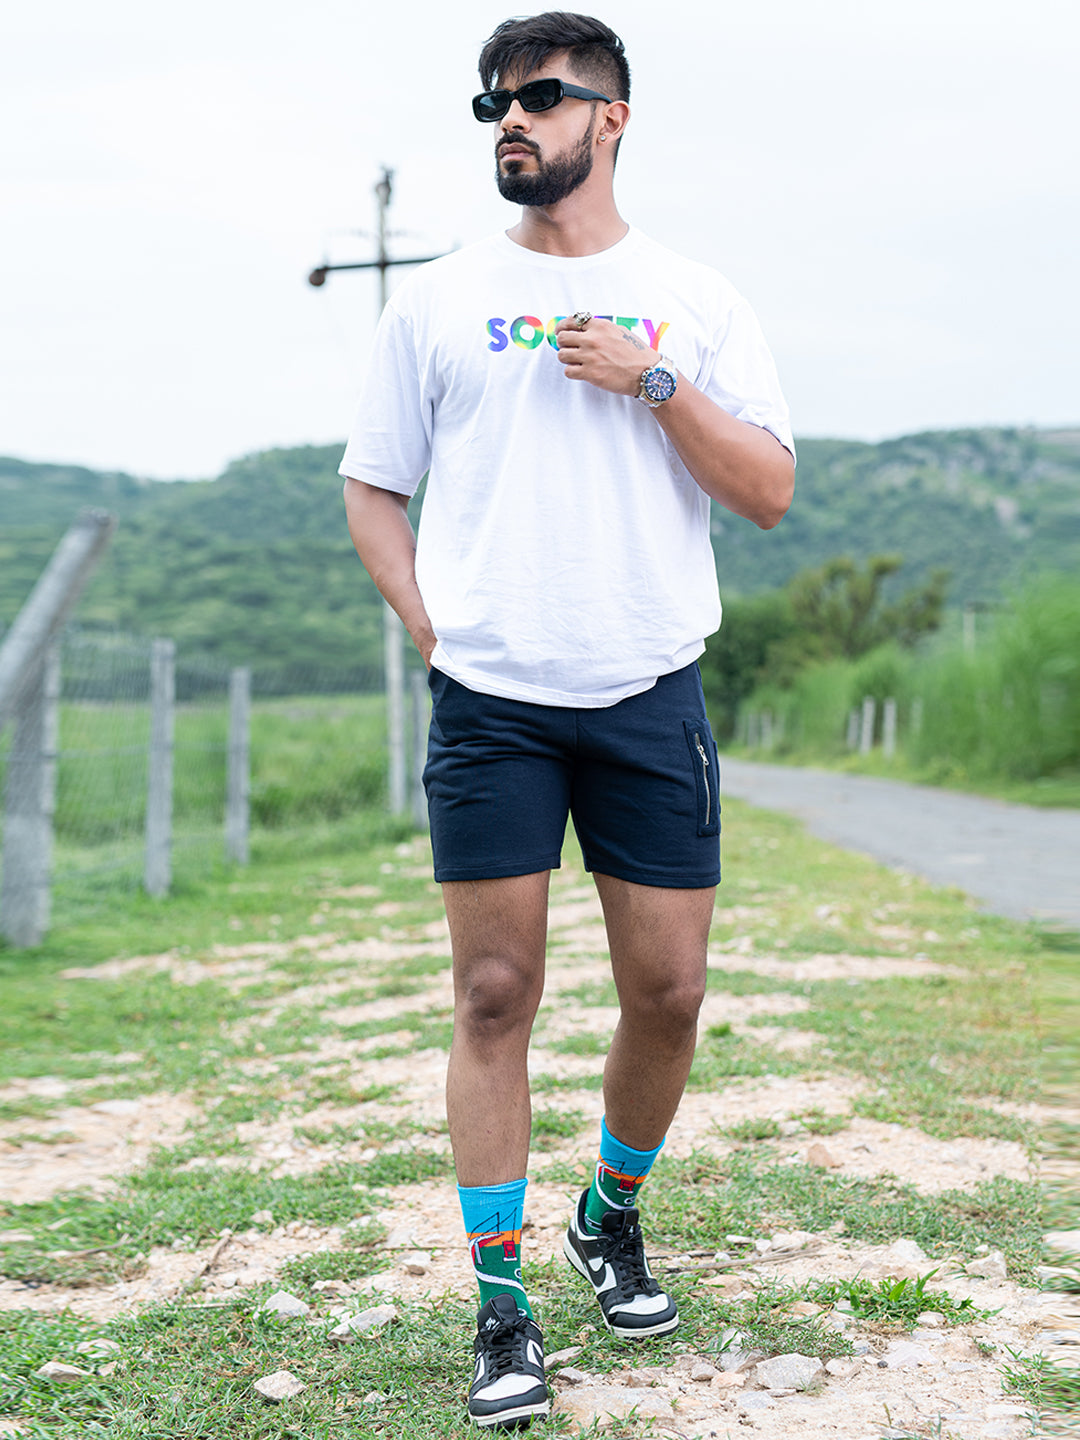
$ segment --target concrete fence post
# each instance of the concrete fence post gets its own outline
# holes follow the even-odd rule
[[[227,857],[236,863],[246,865],[249,861],[250,798],[250,742],[251,670],[245,667],[231,669],[229,684],[229,731],[227,753],[225,832],[225,846]]]
[[[151,651],[150,741],[145,832],[144,889],[152,896],[160,898],[167,894],[171,884],[171,861],[175,703],[175,643],[170,639],[154,639]]]
[[[867,696],[862,703],[860,732],[859,739],[859,753],[863,755],[869,755],[873,747],[876,707],[876,703],[873,697]]]
[[[846,745],[848,750],[853,751],[858,747],[860,718],[858,709],[852,708],[848,714],[846,737]]]
[[[887,698],[884,703],[883,716],[883,732],[882,745],[884,757],[892,759],[895,755],[897,734],[897,701],[893,698]]]
[[[0,918],[4,937],[14,946],[23,948],[39,945],[48,929],[50,916],[50,888],[59,720],[60,673],[59,640],[52,640],[30,684],[21,688],[15,711],[15,726],[6,775],[2,883],[0,887]]]
[[[423,784],[423,772],[426,762],[428,730],[428,690],[425,673],[415,669],[411,674],[412,728],[413,753],[411,794],[413,823],[418,830],[425,830],[428,826],[426,795]]]
[[[38,673],[50,642],[59,632],[108,543],[116,524],[114,516],[100,510],[85,510],[66,533],[0,645],[0,729],[9,716],[17,712],[23,692],[35,690]]]

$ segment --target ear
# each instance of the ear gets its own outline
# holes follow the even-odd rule
[[[606,105],[600,113],[596,136],[597,143],[612,145],[623,133],[629,121],[630,115],[629,105],[623,101],[615,101]]]

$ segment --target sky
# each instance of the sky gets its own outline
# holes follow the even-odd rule
[[[364,0],[187,0],[181,8],[128,0],[37,0],[3,23],[0,56],[0,454],[171,479],[215,476],[231,459],[266,448],[344,439],[379,308],[374,272],[343,272],[316,290],[305,279],[318,262],[372,259],[376,183],[384,164],[394,169],[391,254],[431,256],[513,224],[517,214],[495,192],[492,131],[471,118],[478,50],[497,23],[517,11],[485,0],[391,5]],[[964,425],[1080,425],[1080,85],[1080,7],[1072,0],[650,0],[619,0],[595,11],[623,36],[633,74],[632,117],[615,178],[620,213],[660,242],[724,272],[756,309],[776,357],[797,435],[872,439]]]

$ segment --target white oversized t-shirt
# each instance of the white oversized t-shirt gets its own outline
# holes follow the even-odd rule
[[[709,503],[643,402],[567,378],[556,352],[554,326],[581,309],[616,322],[671,359],[678,370],[730,414],[767,429],[792,450],[791,428],[773,362],[754,314],[728,281],[710,268],[681,258],[633,229],[618,244],[598,254],[568,258],[528,251],[501,233],[418,269],[393,293],[382,316],[340,473],[407,496],[430,471],[416,545],[416,580],[438,641],[431,664],[472,690],[557,706],[602,707],[648,689],[658,678],[697,659],[722,616],[709,533]]]

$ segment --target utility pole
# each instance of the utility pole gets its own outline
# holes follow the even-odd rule
[[[389,807],[392,814],[401,814],[407,809],[407,788],[405,732],[404,627],[393,609],[384,600],[384,663],[386,687],[389,764]],[[384,165],[380,179],[374,187],[377,203],[377,258],[373,261],[336,264],[324,263],[311,271],[307,279],[314,288],[322,287],[331,271],[374,269],[379,270],[379,314],[384,309],[388,296],[387,270],[392,266],[424,264],[438,256],[409,259],[390,258],[387,249],[387,214],[392,196],[393,171]]]

